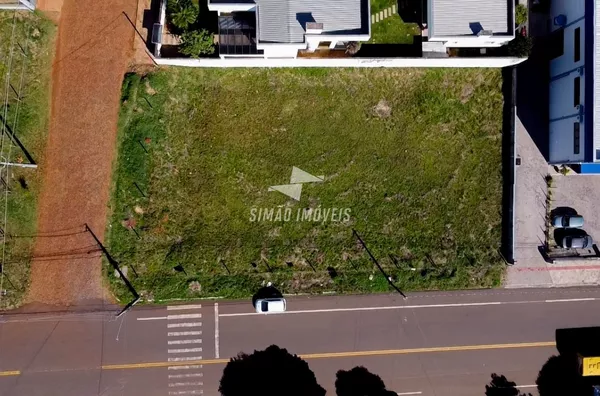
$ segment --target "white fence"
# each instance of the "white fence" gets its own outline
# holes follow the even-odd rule
[[[262,67],[266,68],[287,67],[366,67],[373,68],[378,67],[401,68],[442,67],[471,68],[499,68],[516,65],[522,62],[527,58],[499,57],[465,58],[453,57],[449,58],[330,58],[298,58],[294,59],[258,58],[205,58],[199,59],[177,58],[155,58],[156,64],[161,65],[192,67],[214,67],[218,68],[239,67]]]

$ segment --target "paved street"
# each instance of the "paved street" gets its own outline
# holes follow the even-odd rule
[[[165,307],[136,307],[117,321],[111,313],[27,314],[4,315],[0,327],[0,395],[77,395],[217,395],[218,382],[227,359],[242,351],[248,352],[276,344],[304,357],[329,395],[335,395],[334,381],[337,370],[363,365],[383,379],[389,389],[404,395],[484,395],[492,373],[502,374],[522,387],[524,391],[535,393],[535,379],[543,363],[554,353],[554,332],[557,328],[591,326],[599,323],[600,291],[593,288],[573,289],[541,289],[414,293],[406,301],[396,295],[296,298],[288,299],[288,313],[267,316],[254,314],[250,302],[205,301]]]

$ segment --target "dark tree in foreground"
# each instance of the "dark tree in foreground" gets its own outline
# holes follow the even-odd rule
[[[240,353],[237,357],[231,359],[225,368],[220,382],[219,391],[223,396],[251,396],[255,395],[266,396],[324,396],[326,392],[317,382],[316,378],[306,362],[296,355],[292,355],[287,350],[272,345],[262,351],[255,351],[251,354]]]
[[[370,372],[364,367],[360,366],[347,371],[341,370],[337,372],[335,385],[337,396],[396,396],[395,392],[387,390],[384,383],[380,377]]]
[[[485,395],[488,396],[531,396],[531,394],[525,394],[520,392],[518,388],[516,388],[516,383],[508,380],[504,375],[499,375],[495,373],[491,375],[491,380],[489,384],[485,386],[486,390]]]
[[[585,384],[584,377],[580,377],[578,364],[576,356],[564,355],[550,357],[540,371],[536,382],[538,390],[540,396],[556,396],[593,394],[591,386]]]

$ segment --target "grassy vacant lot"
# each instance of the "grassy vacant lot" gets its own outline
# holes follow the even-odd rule
[[[390,7],[396,4],[396,14],[381,21],[376,22],[371,25],[371,38],[369,43],[376,44],[412,44],[414,36],[421,33],[416,23],[404,23],[398,14],[398,6],[396,0],[371,0],[371,14],[373,15]]]
[[[499,254],[501,207],[501,76],[499,70],[354,69],[220,70],[171,68],[145,77],[127,76],[123,89],[118,161],[116,165],[109,236],[110,252],[129,269],[130,278],[140,293],[155,300],[201,296],[241,297],[250,295],[263,283],[270,280],[285,293],[314,292],[372,292],[392,290],[352,234],[355,228],[401,290],[444,289],[499,285],[502,269]],[[289,183],[293,165],[325,179],[322,183],[304,184],[299,203],[278,192],[268,191],[269,186]],[[295,222],[298,209],[350,208],[350,221]],[[250,222],[252,208],[293,209],[292,221]],[[185,273],[172,270],[177,265],[183,266]],[[117,286],[118,296],[125,292]]]
[[[1,77],[0,130],[12,131],[25,149],[21,149],[14,140],[9,152],[11,139],[5,137],[2,152],[2,161],[29,163],[31,158],[37,163],[41,162],[46,139],[50,112],[51,69],[54,50],[54,38],[56,29],[53,23],[37,13],[5,11],[0,11],[0,73]],[[0,309],[17,305],[27,287],[33,238],[27,237],[35,234],[36,221],[37,198],[40,187],[40,175],[38,170],[10,167],[7,174],[4,169],[1,174],[10,189],[6,195],[6,184],[0,183],[0,206],[3,214],[6,206],[7,220],[5,229],[6,243],[3,288],[7,290],[7,295],[0,298]],[[7,86],[6,76],[8,72],[10,76]],[[19,103],[17,92],[21,98]],[[4,240],[0,233],[0,241]]]

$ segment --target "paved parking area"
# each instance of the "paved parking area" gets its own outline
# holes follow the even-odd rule
[[[600,242],[600,211],[596,204],[600,195],[600,176],[581,175],[573,174],[565,176],[554,171],[547,163],[521,122],[517,119],[516,131],[517,137],[517,157],[521,157],[521,165],[517,167],[516,191],[515,252],[515,265],[508,268],[504,284],[508,288],[535,287],[557,287],[600,284],[600,260],[561,260],[552,265],[545,261],[539,251],[545,240],[545,225],[547,186],[544,176],[551,174],[553,179],[550,209],[561,207],[571,207],[585,218],[585,230],[596,242]]]

